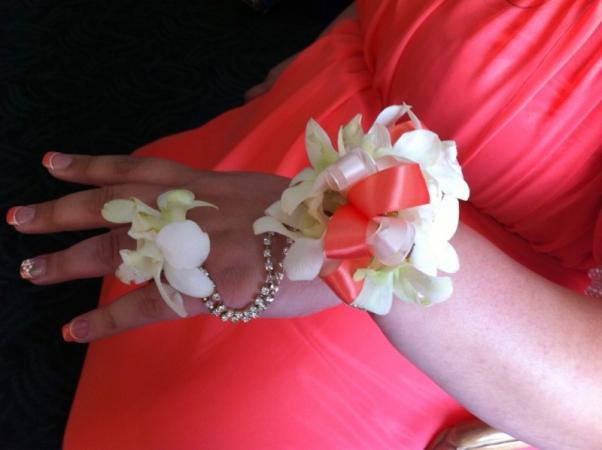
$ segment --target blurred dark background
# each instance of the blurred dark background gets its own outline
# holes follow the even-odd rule
[[[309,44],[350,1],[346,0],[315,1],[281,0],[267,13],[257,12],[240,0],[105,0],[1,0],[0,13],[0,211],[4,214],[11,205],[24,205],[53,198],[83,188],[52,179],[39,162],[47,150],[93,154],[127,153],[159,137],[198,126],[224,111],[242,104],[244,90],[263,80],[269,68]],[[87,347],[62,342],[59,327],[75,316],[96,306],[100,280],[84,280],[39,288],[19,279],[18,270],[21,259],[64,248],[92,233],[68,233],[45,236],[20,235],[2,221],[0,233],[0,449],[58,449]]]

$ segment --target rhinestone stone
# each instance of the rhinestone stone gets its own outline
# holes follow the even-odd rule
[[[209,297],[201,299],[212,314],[218,317],[223,321],[230,321],[233,323],[241,322],[246,323],[255,318],[259,317],[261,312],[265,310],[275,299],[275,294],[278,290],[280,282],[284,277],[282,261],[276,264],[272,261],[272,252],[271,247],[274,234],[275,233],[271,232],[266,234],[263,240],[265,247],[263,252],[266,274],[265,280],[258,293],[251,304],[244,309],[238,310],[229,308],[222,303],[220,294],[216,292]],[[288,239],[287,245],[283,250],[283,255],[287,252],[292,240]]]
[[[229,320],[233,315],[234,314],[233,311],[229,310],[226,310],[220,317],[223,322],[224,320],[224,322]]]
[[[265,303],[264,303],[263,299],[259,298],[258,297],[255,301],[255,305],[259,308],[261,309],[265,309],[266,307]]]
[[[220,305],[216,306],[212,313],[217,316],[221,315],[227,308],[222,304],[218,304]]]

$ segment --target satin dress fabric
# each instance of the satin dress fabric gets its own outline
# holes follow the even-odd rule
[[[461,165],[472,192],[470,202],[462,205],[461,218],[529,269],[580,293],[588,285],[587,269],[602,264],[602,105],[602,37],[600,1],[587,0],[509,1],[503,0],[358,1],[358,20],[344,20],[303,52],[288,67],[270,91],[252,102],[223,114],[202,127],[158,140],[140,149],[136,154],[168,158],[201,169],[258,171],[291,176],[308,164],[304,148],[304,128],[309,117],[315,118],[331,136],[357,113],[362,113],[367,127],[385,105],[407,102],[427,125],[443,138],[457,140]],[[439,429],[471,417],[463,407],[397,352],[365,313],[342,305],[307,318],[258,320],[243,326],[224,324],[212,317],[203,316],[148,326],[90,344],[65,433],[64,449],[371,449],[423,449]],[[100,303],[105,305],[131,289],[109,276],[103,286]]]

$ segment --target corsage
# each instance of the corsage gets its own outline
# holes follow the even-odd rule
[[[136,240],[136,250],[123,249],[119,252],[123,262],[116,271],[116,275],[122,282],[139,284],[153,279],[163,300],[181,317],[187,317],[181,294],[199,298],[210,296],[216,287],[202,266],[210,251],[210,237],[193,221],[186,219],[187,210],[201,206],[216,207],[209,203],[197,200],[192,192],[182,189],[166,191],[157,198],[158,211],[136,198],[112,200],[106,203],[101,212],[104,219],[114,223],[132,223],[127,235]],[[167,285],[162,282],[162,273],[167,281]]]
[[[266,215],[254,223],[255,234],[274,232],[288,237],[293,243],[284,260],[284,271],[290,280],[311,280],[319,276],[345,303],[379,314],[388,314],[394,296],[401,300],[428,305],[446,300],[452,293],[451,277],[438,275],[439,271],[453,273],[459,269],[458,256],[449,241],[457,229],[459,216],[459,200],[468,200],[469,189],[457,160],[457,149],[454,141],[441,141],[435,133],[423,127],[407,104],[387,107],[380,113],[367,133],[361,128],[361,114],[339,129],[336,152],[326,132],[313,119],[308,122],[306,130],[306,148],[311,167],[304,169],[293,178],[279,200],[266,209]],[[396,124],[405,114],[410,120]]]

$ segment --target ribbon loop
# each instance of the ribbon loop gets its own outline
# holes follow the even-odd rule
[[[340,260],[351,258],[366,257],[371,255],[368,246],[366,242],[367,230],[370,220],[354,207],[348,204],[338,208],[330,220],[324,238],[324,249],[327,258]]]
[[[351,304],[359,294],[363,286],[363,281],[355,281],[353,278],[355,271],[360,268],[365,267],[369,264],[371,258],[360,258],[341,261],[327,261],[320,275],[321,278],[337,296],[347,304]]]
[[[347,197],[349,201],[366,216],[371,218],[391,212],[429,203],[430,199],[426,182],[418,164],[404,164],[378,172],[363,179],[354,185],[349,191]]]
[[[316,189],[321,190],[327,187],[332,190],[342,192],[346,190],[351,186],[366,177],[377,172],[378,169],[375,160],[368,153],[358,149],[354,149],[339,159],[321,173],[316,181]]]

